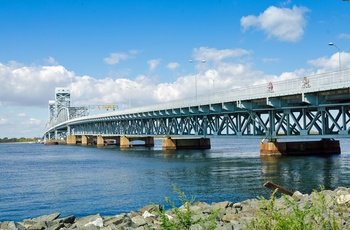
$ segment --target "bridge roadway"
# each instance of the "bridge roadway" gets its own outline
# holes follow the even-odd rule
[[[180,140],[192,140],[200,138],[202,140],[191,147],[210,148],[210,137],[216,136],[258,138],[263,139],[260,149],[262,154],[270,154],[288,152],[285,148],[294,149],[298,152],[308,149],[312,152],[320,151],[329,145],[340,153],[339,141],[334,143],[333,138],[350,138],[350,115],[349,111],[350,101],[350,69],[345,70],[308,76],[308,84],[299,78],[273,82],[273,89],[268,89],[268,84],[256,85],[246,88],[236,88],[202,96],[195,98],[176,100],[149,106],[140,107],[94,115],[73,118],[68,107],[60,110],[56,118],[51,120],[47,125],[45,136],[48,140],[64,138],[69,143],[75,144],[77,139],[84,138],[83,144],[88,143],[94,137],[98,144],[103,144],[105,139],[112,138],[126,139],[124,146],[129,145],[129,140],[140,139],[152,146],[153,137],[163,137],[163,148],[190,147],[188,143],[180,144]],[[319,147],[313,147],[315,142],[296,142],[295,146],[288,147],[285,142],[277,142],[277,139],[321,139]],[[152,141],[146,141],[151,136]]]

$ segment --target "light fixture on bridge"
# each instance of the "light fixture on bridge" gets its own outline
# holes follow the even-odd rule
[[[341,55],[340,50],[333,42],[329,42],[328,44],[329,46],[333,46],[338,50],[339,58],[339,71],[341,71]]]
[[[197,95],[198,97],[197,90],[197,72],[196,70],[195,77],[195,98],[197,101]],[[203,59],[203,60],[196,62],[197,63],[206,63],[206,60]],[[189,63],[193,63],[193,60],[189,60]]]

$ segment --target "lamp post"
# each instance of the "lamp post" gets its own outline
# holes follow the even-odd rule
[[[198,97],[197,92],[197,72],[196,70],[195,77],[195,98],[197,101],[197,95]],[[206,60],[201,60],[203,61],[197,62],[198,63],[206,63]],[[191,63],[193,63],[193,61],[191,60],[188,61]]]
[[[333,42],[329,42],[328,46],[329,44],[329,46],[333,46],[338,50],[339,58],[339,71],[341,71],[341,55],[340,50]]]
[[[208,77],[212,80],[213,84],[213,92],[215,95],[215,79],[211,77]]]

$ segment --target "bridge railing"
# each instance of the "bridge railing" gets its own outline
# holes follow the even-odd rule
[[[143,107],[135,108],[124,110],[123,114],[168,109],[190,107],[198,105],[204,105],[222,103],[240,100],[257,99],[257,98],[272,97],[297,93],[308,92],[340,88],[349,86],[350,82],[350,69],[340,71],[330,72],[307,76],[309,83],[309,87],[303,87],[303,78],[297,78],[272,82],[273,86],[273,90],[268,90],[268,83],[264,84],[255,85],[245,88],[235,88],[218,92],[211,94],[199,96],[196,98],[186,98]]]

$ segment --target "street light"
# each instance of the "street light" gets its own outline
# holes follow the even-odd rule
[[[338,49],[339,59],[339,71],[341,71],[341,55],[340,50],[333,42],[329,42],[329,44],[327,45],[336,47],[337,51]]]
[[[196,70],[195,77],[195,97],[197,101],[197,72]],[[202,61],[196,63],[206,63],[206,60],[203,59]],[[193,61],[191,60],[188,61],[191,63],[193,63]]]

